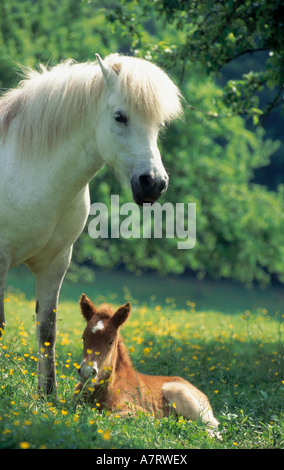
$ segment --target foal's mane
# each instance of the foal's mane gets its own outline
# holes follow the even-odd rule
[[[72,60],[67,60],[50,69],[40,64],[38,71],[23,68],[24,77],[17,87],[5,93],[0,99],[0,136],[6,137],[13,121],[18,117],[17,128],[17,136],[18,146],[22,154],[36,155],[50,152],[57,143],[68,137],[80,127],[84,128],[87,121],[96,109],[96,105],[103,94],[105,86],[101,70],[97,62],[76,63]],[[181,113],[180,94],[178,89],[161,69],[145,60],[116,54],[111,54],[104,60],[118,75],[119,90],[129,106],[135,108],[149,120],[161,122],[169,121]]]

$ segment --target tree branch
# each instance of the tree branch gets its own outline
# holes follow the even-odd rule
[[[261,120],[260,119],[260,124],[262,124],[266,119],[272,110],[273,109],[282,104],[283,104],[283,97],[282,99],[278,101],[279,97],[280,97],[282,92],[283,92],[283,86],[281,86],[278,91],[274,99],[270,104],[269,107],[265,110]]]

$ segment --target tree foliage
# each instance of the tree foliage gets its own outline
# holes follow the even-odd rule
[[[188,1],[184,0],[156,0],[151,3],[151,9],[148,1],[122,0],[108,17],[110,21],[116,22],[131,34],[134,48],[144,48],[146,44],[143,28],[136,27],[155,18],[170,24],[178,34],[171,38],[171,42],[165,48],[154,45],[152,52],[165,62],[168,67],[174,67],[178,65],[183,79],[185,70],[198,62],[208,74],[215,74],[231,61],[248,54],[259,52],[265,52],[265,65],[262,70],[250,70],[242,75],[239,80],[229,80],[225,88],[222,98],[234,113],[243,114],[253,117],[255,123],[264,118],[274,108],[283,104],[284,65],[284,6],[281,0],[270,2],[263,0],[241,0],[227,1],[206,0],[201,2],[197,0]],[[272,99],[259,107],[259,94],[266,87],[273,91]]]

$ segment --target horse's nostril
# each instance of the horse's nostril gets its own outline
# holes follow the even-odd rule
[[[131,179],[131,184],[133,196],[134,201],[138,204],[141,205],[145,203],[152,203],[156,201],[166,190],[168,185],[168,177],[166,174],[153,176],[153,174],[149,173],[145,173],[138,176],[134,175]]]
[[[149,174],[139,175],[139,182],[140,186],[143,191],[148,191],[152,188],[154,180],[153,179]]]

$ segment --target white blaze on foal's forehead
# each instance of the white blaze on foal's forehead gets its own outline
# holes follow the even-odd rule
[[[91,331],[93,332],[91,333],[97,333],[95,332],[100,331],[104,329],[104,324],[102,320],[100,320],[97,324],[93,326]]]

